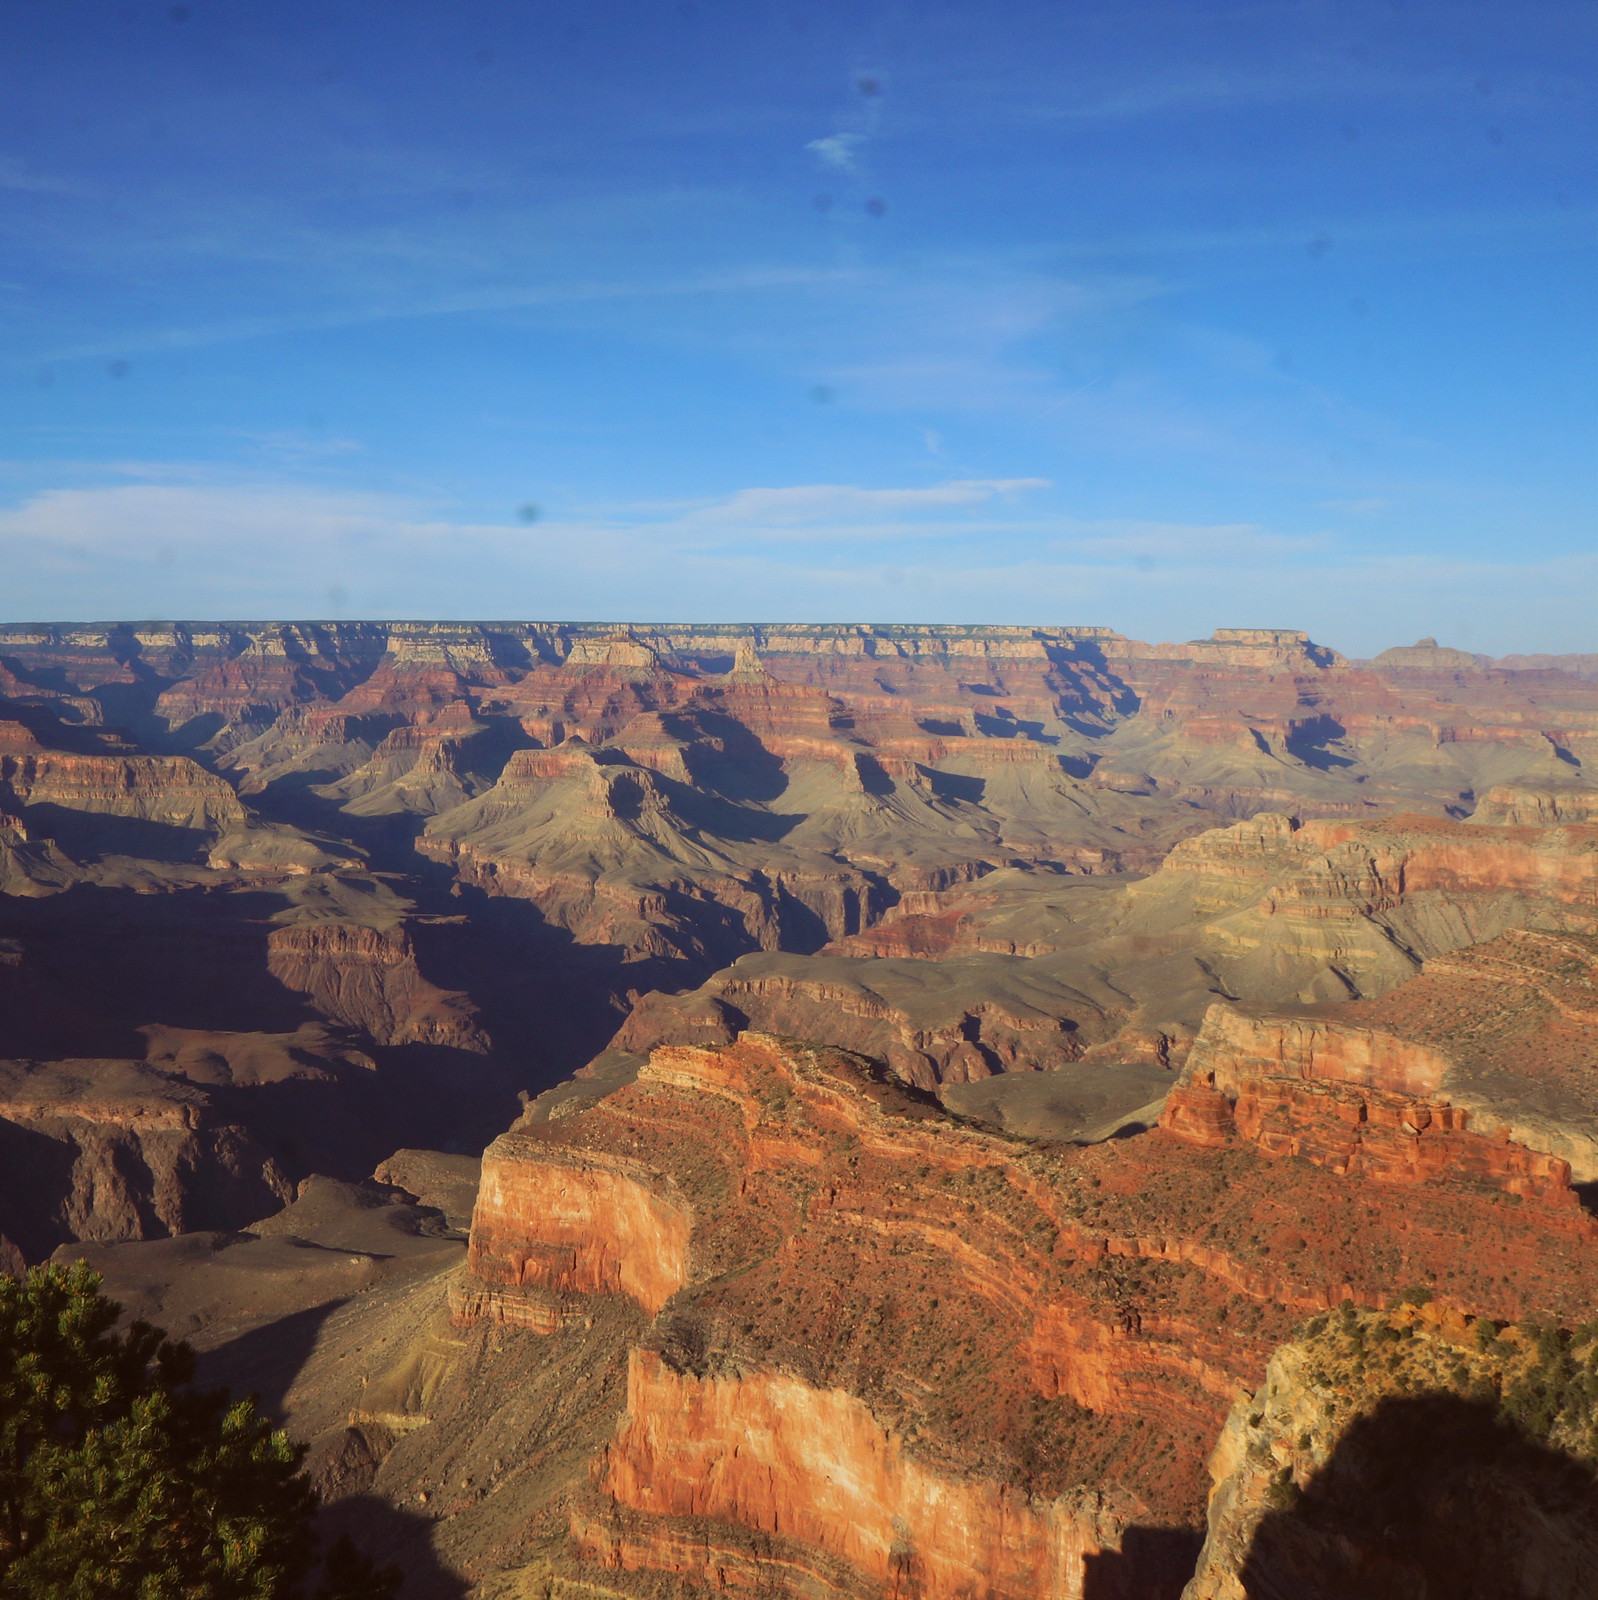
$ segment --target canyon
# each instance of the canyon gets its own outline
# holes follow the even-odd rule
[[[1425,641],[1354,662],[1289,629],[1220,629],[1208,640],[1150,646],[1095,627],[654,626],[499,623],[0,624],[0,1268],[86,1256],[124,1305],[194,1341],[210,1378],[261,1393],[306,1445],[329,1525],[399,1554],[411,1596],[790,1596],[800,1600],[1211,1600],[1252,1594],[1419,1593],[1366,1515],[1392,1434],[1522,1441],[1414,1509],[1430,1528],[1464,1492],[1539,1528],[1537,1589],[1495,1533],[1477,1554],[1512,1593],[1580,1596],[1593,1544],[1588,1374],[1598,1294],[1598,684],[1590,657],[1487,659]]]

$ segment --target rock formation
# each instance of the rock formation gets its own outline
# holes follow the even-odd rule
[[[1335,1600],[1354,1594],[1384,1600],[1429,1593],[1545,1596],[1549,1600],[1583,1600],[1598,1569],[1598,1448],[1591,1377],[1594,1328],[1570,1332],[1551,1325],[1501,1326],[1419,1296],[1383,1312],[1319,1316],[1274,1355],[1259,1389],[1236,1405],[1213,1452],[1208,1539],[1183,1600],[1237,1600],[1269,1594]]]
[[[1227,629],[1189,644],[1141,644],[1100,628],[608,626],[501,622],[0,627],[0,1265],[86,1249],[133,1305],[197,1338],[214,1373],[278,1396],[343,1524],[406,1510],[409,1565],[478,1581],[482,1593],[645,1597],[722,1590],[817,1600],[1177,1596],[1202,1541],[1206,1457],[1221,1436],[1200,1600],[1315,1566],[1316,1535],[1272,1518],[1322,1494],[1338,1527],[1381,1439],[1386,1371],[1519,1394],[1515,1334],[1489,1360],[1365,1366],[1356,1405],[1336,1411],[1334,1353],[1446,1343],[1458,1318],[1565,1328],[1561,1360],[1586,1360],[1598,1240],[1585,1201],[1597,1181],[1598,687],[1584,657],[1492,661],[1425,641],[1353,662],[1289,629]],[[1583,1527],[1488,1473],[1469,1488],[1547,1520],[1550,1574],[1587,1549]],[[1572,1420],[1535,1441],[1560,1460],[1580,1454]],[[458,1237],[488,1144],[464,1268]]]

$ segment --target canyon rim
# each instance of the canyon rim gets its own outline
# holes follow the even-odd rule
[[[1099,627],[244,622],[0,627],[0,1254],[6,1268],[87,1258],[123,1306],[196,1345],[207,1377],[258,1393],[304,1444],[327,1524],[401,1564],[410,1596],[634,1600],[733,1594],[801,1600],[1170,1600],[1272,1595],[1406,1597],[1439,1571],[1487,1596],[1590,1597],[1598,1549],[1598,656],[1492,659],[1425,641],[1350,660],[1293,629],[1219,628],[1208,640],[1148,645]]]

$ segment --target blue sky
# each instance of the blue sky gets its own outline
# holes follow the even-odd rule
[[[1595,648],[1594,26],[1585,2],[1440,0],[919,4],[823,0],[272,0],[0,0],[0,616],[17,618],[391,616],[1103,623],[1144,638],[1190,638],[1217,626],[1296,625],[1353,654],[1427,635],[1490,652]]]

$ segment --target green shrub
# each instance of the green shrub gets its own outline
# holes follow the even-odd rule
[[[314,1563],[314,1495],[298,1470],[302,1451],[255,1413],[253,1402],[193,1389],[194,1354],[141,1321],[115,1333],[120,1308],[99,1293],[100,1279],[81,1262],[73,1268],[34,1267],[23,1280],[0,1276],[0,1600],[293,1600]],[[398,1574],[378,1573],[354,1550],[341,1550],[318,1591],[327,1600],[385,1600],[397,1591]]]

